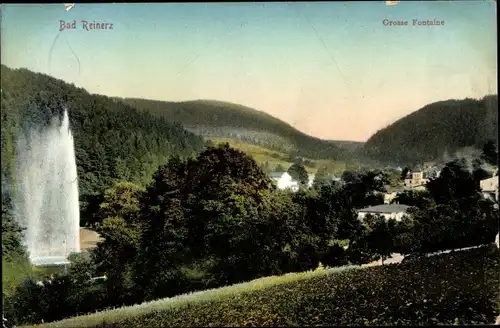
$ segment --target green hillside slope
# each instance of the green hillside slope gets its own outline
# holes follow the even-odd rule
[[[353,148],[352,143],[341,142],[338,146],[334,141],[328,141],[313,137],[299,131],[288,124],[264,112],[240,105],[225,102],[210,100],[200,100],[181,102],[171,102],[126,98],[121,101],[164,118],[181,123],[188,130],[206,137],[232,138],[293,155],[316,159],[345,159],[353,156],[351,152]]]
[[[373,158],[386,162],[412,163],[413,162],[440,159],[445,154],[451,154],[465,147],[474,147],[479,148],[489,139],[497,140],[498,130],[498,95],[489,95],[480,100],[470,99],[442,101],[430,104],[400,119],[387,127],[376,132],[363,146],[363,152]]]
[[[159,118],[148,113],[141,112],[132,107],[105,96],[90,94],[83,89],[43,74],[35,73],[25,69],[12,69],[1,65],[1,109],[2,121],[1,126],[2,158],[2,187],[11,188],[15,174],[15,139],[28,126],[39,127],[48,125],[55,114],[61,116],[66,107],[69,113],[70,124],[74,137],[80,189],[82,194],[89,194],[108,186],[116,179],[132,180],[141,183],[147,183],[160,164],[164,164],[169,156],[174,154],[189,156],[203,148],[204,142],[200,137],[188,132],[179,125],[169,123],[165,118]]]

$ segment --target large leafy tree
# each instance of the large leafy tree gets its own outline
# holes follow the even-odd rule
[[[383,204],[383,194],[386,190],[385,186],[388,184],[387,176],[381,172],[376,170],[367,171],[361,170],[363,171],[345,171],[342,175],[342,179],[344,182],[344,189],[351,199],[350,202],[354,208],[361,208],[376,205]]]
[[[456,211],[455,206],[450,204],[437,204],[431,207],[415,210],[412,215],[414,226],[414,233],[416,241],[416,245],[414,245],[414,251],[422,253],[426,253],[455,248],[463,245],[460,231],[464,231],[465,226],[460,224],[460,217],[458,211]]]
[[[242,272],[242,263],[249,263],[242,254],[246,254],[257,267],[248,267],[248,274],[256,274],[260,262],[256,262],[259,257],[266,258],[262,253],[255,252],[268,249],[260,244],[264,241],[259,237],[267,230],[260,214],[259,204],[265,199],[263,191],[270,191],[274,189],[270,180],[253,159],[244,153],[232,148],[227,143],[215,147],[210,147],[193,159],[184,160],[173,158],[155,173],[152,184],[148,187],[144,199],[144,212],[145,224],[141,244],[136,276],[138,283],[147,289],[151,286],[157,286],[156,291],[169,289],[173,290],[178,287],[172,285],[183,273],[176,269],[182,266],[192,267],[205,262],[204,271],[222,281],[231,281],[241,279],[235,273]],[[161,282],[158,277],[164,277]]]
[[[185,182],[184,190],[187,196],[184,203],[192,244],[205,245],[193,247],[192,256],[199,258],[214,257],[219,260],[228,257],[242,255],[235,251],[247,242],[243,239],[245,226],[248,230],[247,237],[257,237],[252,234],[251,221],[260,219],[257,206],[263,201],[262,191],[270,191],[274,189],[270,180],[257,164],[252,157],[238,150],[230,148],[228,144],[223,144],[215,148],[209,148],[203,152],[194,160],[189,160],[187,164],[188,178]],[[241,244],[233,244],[240,239]],[[247,254],[251,250],[246,246]],[[226,253],[232,250],[232,254]]]
[[[98,215],[102,219],[114,217],[119,217],[128,222],[137,222],[138,220],[140,208],[140,202],[144,189],[140,186],[131,182],[124,181],[120,181],[115,183],[113,187],[106,189],[103,194],[103,200],[99,206],[99,211]]]
[[[405,215],[401,220],[396,223],[394,241],[394,253],[408,254],[412,253],[417,247],[417,240],[414,231],[414,223],[412,215]],[[416,208],[412,208],[408,212],[417,211],[419,210]]]
[[[487,163],[491,165],[498,166],[498,148],[495,141],[493,140],[489,140],[483,145],[482,150],[482,159],[484,159]]]
[[[404,191],[397,193],[396,197],[392,201],[393,204],[401,204],[411,206],[415,206],[420,208],[429,206],[432,201],[433,201],[431,197],[429,192],[425,190],[422,191],[418,190],[404,190]]]
[[[117,182],[113,187],[105,190],[98,214],[99,222],[96,226],[96,230],[102,239],[95,251],[95,255],[94,260],[97,266],[97,273],[103,274],[107,276],[107,282],[108,292],[116,302],[120,301],[127,302],[126,297],[128,292],[132,287],[132,269],[134,261],[139,249],[142,227],[140,219],[140,210],[139,203],[143,193],[143,189],[139,186],[129,182]]]
[[[295,162],[295,163],[291,165],[287,171],[294,180],[298,181],[300,185],[305,186],[303,185],[307,185],[308,181],[308,175],[306,170],[303,164],[299,162]]]
[[[326,167],[327,166],[321,166],[316,172],[313,183],[313,188],[318,189],[319,189],[323,186],[332,184],[332,177],[329,173]]]
[[[184,208],[182,203],[186,196],[184,189],[188,178],[187,163],[175,155],[165,165],[161,166],[153,176],[153,181],[147,188],[143,198],[141,211],[143,220],[142,232],[139,250],[134,269],[134,281],[138,288],[137,292],[140,298],[152,299],[164,296],[168,296],[179,291],[179,286],[176,281],[181,282],[177,268],[192,250],[192,245],[197,245],[197,240],[189,238]]]
[[[138,250],[140,237],[140,231],[133,225],[128,224],[122,217],[111,217],[105,219],[102,224],[98,227],[97,231],[104,240],[98,244],[96,251],[97,272],[107,276],[108,292],[113,300],[117,302],[124,301],[125,295],[132,286],[131,267]]]
[[[456,200],[462,203],[469,197],[474,196],[480,191],[479,187],[475,181],[474,177],[468,169],[465,160],[461,159],[458,159],[448,163],[441,171],[440,176],[428,182],[426,186],[428,191],[433,199],[439,204],[444,204]]]
[[[364,219],[364,225],[367,227],[368,231],[366,238],[367,245],[371,252],[381,258],[382,262],[394,251],[394,238],[396,234],[396,221],[392,219],[389,220],[382,216],[378,215],[367,215]]]

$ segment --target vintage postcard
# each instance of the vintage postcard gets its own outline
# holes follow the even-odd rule
[[[369,1],[321,2],[1,4],[1,169],[4,326],[81,327],[387,325],[500,323],[500,267],[498,195],[498,119],[496,1]]]

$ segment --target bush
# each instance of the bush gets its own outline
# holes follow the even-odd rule
[[[252,325],[263,326],[286,325],[397,325],[453,324],[457,322],[468,324],[493,323],[500,308],[500,274],[500,251],[494,247],[484,247],[466,251],[449,253],[420,259],[413,262],[358,269],[336,269],[264,278],[244,284],[184,297],[162,301],[74,318],[42,326],[47,327],[121,327],[196,326],[239,326]]]

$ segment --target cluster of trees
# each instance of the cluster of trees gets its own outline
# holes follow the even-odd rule
[[[412,206],[410,214],[402,223],[412,227],[405,236],[405,241],[399,241],[403,246],[402,253],[422,252],[422,253],[455,248],[473,246],[491,242],[498,231],[498,208],[494,201],[484,198],[481,193],[478,182],[472,173],[468,169],[464,160],[456,160],[447,164],[439,177],[430,181],[427,185],[427,191],[407,191],[398,195],[394,201]]]
[[[5,300],[5,306],[12,321],[19,323],[47,321],[112,307],[135,303],[249,280],[264,276],[314,269],[319,265],[336,266],[352,263],[360,264],[387,257],[394,251],[405,254],[430,252],[453,247],[464,247],[492,241],[497,230],[498,218],[494,204],[480,196],[473,177],[459,162],[449,163],[439,178],[431,181],[427,193],[402,193],[398,200],[415,205],[409,216],[400,222],[376,216],[358,220],[356,209],[382,203],[386,177],[378,171],[345,172],[342,184],[326,183],[294,193],[277,190],[269,178],[252,158],[226,144],[208,148],[195,158],[182,159],[174,156],[154,173],[152,182],[146,188],[131,182],[119,182],[92,200],[95,212],[86,224],[99,232],[104,239],[93,252],[77,255],[67,275],[56,276],[42,286],[29,279]],[[15,229],[3,226],[2,234],[15,234]],[[88,278],[103,275],[108,279],[92,281]]]
[[[482,146],[482,150],[481,159],[488,164],[493,166],[497,166],[498,167],[499,160],[498,155],[498,149],[497,145],[494,140],[489,140]]]
[[[173,155],[191,157],[203,149],[204,143],[202,138],[186,131],[179,124],[175,124],[146,112],[142,112],[117,100],[108,97],[90,94],[82,89],[43,74],[35,73],[25,69],[14,70],[1,65],[2,98],[1,107],[2,187],[7,186],[11,189],[15,189],[16,138],[28,129],[46,127],[54,117],[62,117],[63,110],[68,109],[70,124],[74,138],[79,181],[80,195],[89,196],[100,193],[116,181],[123,180],[132,181],[141,185],[146,185],[160,164],[166,162],[167,158]]]
[[[488,140],[494,140],[497,145],[498,127],[498,95],[489,95],[481,99],[446,100],[430,104],[404,117],[385,128],[375,133],[363,146],[363,153],[372,158],[385,162],[411,163],[421,161],[435,160],[443,157],[446,152],[452,154],[462,148],[471,146],[479,149]]]

